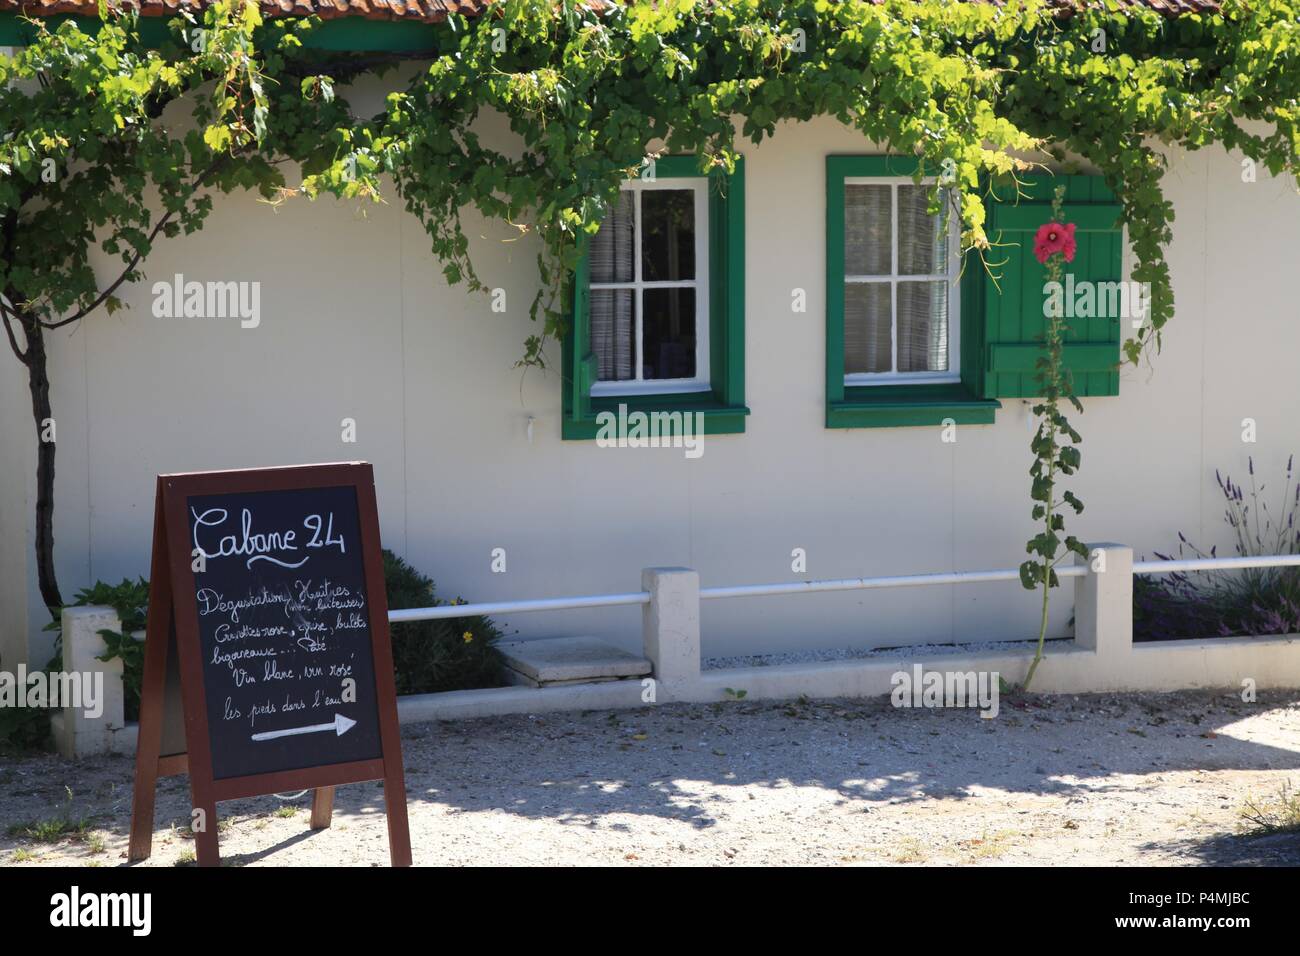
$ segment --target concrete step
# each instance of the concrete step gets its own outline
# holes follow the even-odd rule
[[[590,635],[529,641],[509,642],[497,645],[504,658],[507,678],[513,684],[535,687],[555,686],[632,679],[648,676],[652,669],[651,662],[643,657],[630,653]]]

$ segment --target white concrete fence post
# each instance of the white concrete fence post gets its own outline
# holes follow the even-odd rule
[[[699,681],[701,668],[699,575],[696,571],[684,568],[667,567],[642,569],[642,589],[650,593],[650,602],[643,606],[643,652],[653,665],[653,675],[669,699],[677,697]]]
[[[108,651],[100,630],[121,631],[121,622],[113,608],[98,606],[64,607],[62,615],[63,674],[75,675],[82,686],[82,701],[60,701],[61,708],[53,714],[51,724],[59,752],[68,758],[110,752],[114,749],[115,738],[125,726],[124,705],[123,663],[119,658],[107,662],[97,659]],[[96,694],[95,707],[97,717],[88,713],[88,692]],[[93,682],[91,688],[84,687],[87,681]]]
[[[1129,546],[1108,542],[1087,543],[1088,559],[1076,555],[1075,563],[1089,566],[1089,573],[1075,579],[1075,641],[1078,646],[1094,651],[1102,658],[1114,658],[1129,654],[1133,645],[1133,551]]]

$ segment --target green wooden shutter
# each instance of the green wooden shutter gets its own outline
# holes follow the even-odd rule
[[[997,282],[983,277],[983,317],[981,394],[986,397],[1035,397],[1041,392],[1036,363],[1043,351],[1046,270],[1033,255],[1033,239],[1038,228],[1052,219],[1051,194],[1058,184],[1066,185],[1064,220],[1076,224],[1077,253],[1073,262],[1065,265],[1074,282],[1115,283],[1122,281],[1123,239],[1117,220],[1122,209],[1099,176],[1057,176],[1029,182],[1019,202],[990,202],[988,234],[991,242],[1000,243],[989,255],[990,262],[1006,262],[994,271],[1002,273]],[[1118,395],[1122,318],[1118,315],[1096,316],[1101,307],[1094,307],[1092,317],[1068,316],[1064,358],[1077,396]]]
[[[590,349],[589,314],[589,262],[585,251],[588,240],[585,236],[580,242],[581,256],[572,281],[572,308],[569,333],[573,346],[564,348],[562,360],[565,392],[563,405],[566,417],[573,421],[582,421],[590,415],[591,386],[598,379],[598,359]]]

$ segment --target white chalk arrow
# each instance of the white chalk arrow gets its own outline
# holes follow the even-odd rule
[[[287,736],[323,732],[334,731],[337,736],[341,736],[356,725],[356,721],[336,713],[333,721],[319,724],[281,730],[257,733],[251,735],[251,739],[257,741],[269,740]]]

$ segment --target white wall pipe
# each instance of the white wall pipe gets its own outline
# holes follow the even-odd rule
[[[1300,555],[1270,556],[1151,561],[1135,562],[1133,566],[1133,574],[1157,574],[1195,571],[1224,570],[1275,567],[1300,566]]]
[[[994,570],[830,580],[790,582],[772,584],[701,588],[700,599],[710,599],[864,589],[1017,581],[1021,578],[1017,569]],[[1077,577],[1087,573],[1087,567],[1066,566],[1055,569],[1058,577]]]
[[[1019,569],[993,570],[790,582],[701,588],[698,594],[701,600],[869,589],[987,583],[1019,580]],[[390,624],[486,615],[648,604],[651,599],[649,592],[642,592],[440,606],[389,611]],[[1134,562],[1133,574],[1161,574],[1194,571],[1300,566],[1300,555],[1269,556]],[[1069,565],[1055,568],[1058,578],[1082,577],[1090,573],[1087,565]]]
[[[651,600],[648,592],[633,592],[629,593],[470,604],[443,605],[434,607],[390,610],[388,616],[390,623],[402,623],[426,620],[447,619],[475,616],[553,610],[647,604]]]

